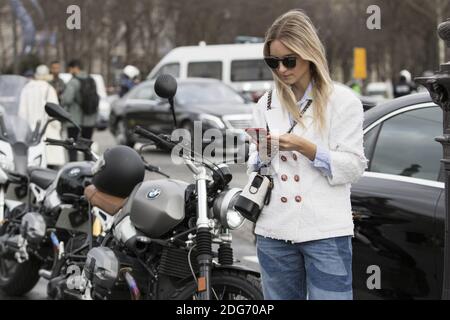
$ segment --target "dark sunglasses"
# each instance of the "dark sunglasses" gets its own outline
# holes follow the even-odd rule
[[[279,65],[279,61],[280,62],[288,69],[292,69],[296,67],[297,57],[295,56],[286,56],[281,58],[269,56],[270,57],[265,57],[264,59],[267,65],[272,69],[278,69]]]

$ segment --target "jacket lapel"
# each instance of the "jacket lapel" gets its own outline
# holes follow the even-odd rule
[[[281,105],[275,91],[274,90],[273,95],[271,108],[270,110],[266,110],[265,114],[266,122],[269,126],[269,128],[272,133],[281,135],[287,133],[291,126],[288,113]],[[302,118],[302,124],[297,124],[293,132],[294,133],[301,136],[306,134],[313,126],[314,101],[309,107],[305,113]]]
[[[266,117],[266,121],[269,127],[269,130],[274,134],[282,134],[286,133],[289,129],[289,118],[287,112],[285,112],[282,108],[278,107],[270,110],[267,110],[265,115]]]
[[[271,110],[266,110],[265,114],[266,122],[269,126],[269,130],[274,134],[280,135],[285,133],[289,130],[290,126],[289,116],[287,111],[282,108],[276,93],[274,90],[272,99]]]

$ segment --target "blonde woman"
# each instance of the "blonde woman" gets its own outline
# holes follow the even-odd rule
[[[264,297],[271,300],[312,299],[352,299],[352,248],[353,224],[350,197],[351,184],[359,179],[365,170],[367,161],[363,149],[363,109],[359,100],[350,89],[333,84],[329,74],[324,48],[310,19],[301,10],[293,10],[279,17],[267,32],[264,49],[265,62],[273,71],[275,86],[269,99],[269,93],[262,97],[254,110],[254,127],[270,129],[267,138],[271,146],[269,157],[264,157],[257,143],[250,145],[249,172],[259,170],[268,172],[273,176],[274,186],[269,205],[265,206],[256,224],[257,252],[261,268]]]

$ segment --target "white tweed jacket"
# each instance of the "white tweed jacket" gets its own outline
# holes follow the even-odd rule
[[[350,196],[351,183],[357,182],[367,167],[363,146],[363,108],[361,102],[351,90],[335,84],[328,104],[326,115],[326,131],[320,134],[313,122],[314,102],[303,116],[303,125],[297,125],[292,133],[302,137],[330,151],[331,176],[327,176],[314,166],[310,160],[298,152],[278,152],[273,158],[270,169],[273,173],[274,185],[270,204],[265,206],[256,224],[255,234],[275,239],[291,241],[297,243],[343,236],[353,236],[353,223]],[[284,134],[290,129],[289,113],[280,105],[276,90],[273,90],[272,109],[267,111],[268,94],[264,95],[253,108],[253,126],[263,128],[268,124],[272,134]],[[253,169],[258,157],[257,145],[251,144],[248,165],[248,174]]]

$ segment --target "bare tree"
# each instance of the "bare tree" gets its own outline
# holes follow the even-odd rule
[[[56,45],[49,43],[35,52],[44,64],[55,58],[64,61],[77,57],[84,61],[89,71],[102,73],[109,83],[113,83],[116,73],[126,64],[135,64],[146,74],[167,51],[176,46],[196,45],[201,41],[211,44],[232,43],[238,35],[263,37],[271,24],[279,15],[293,8],[303,9],[312,19],[326,48],[331,72],[337,80],[345,82],[352,78],[353,52],[354,47],[363,47],[367,49],[370,80],[393,79],[401,69],[408,69],[416,76],[428,69],[432,69],[445,57],[442,44],[435,35],[436,25],[446,19],[450,9],[449,0],[431,0],[427,2],[416,0],[273,0],[269,1],[251,0],[169,0],[109,0],[105,1],[83,0],[40,0],[46,20],[44,22],[28,1],[24,1],[34,19],[39,30],[45,30],[56,39]],[[11,69],[14,55],[13,48],[18,46],[11,42],[13,29],[8,0],[0,0],[0,66],[2,70]],[[82,30],[66,29],[67,7],[74,4],[79,5],[82,11]],[[382,30],[368,30],[366,26],[367,15],[366,10],[369,5],[378,5],[382,11]],[[16,32],[21,36],[21,30],[19,25]]]

